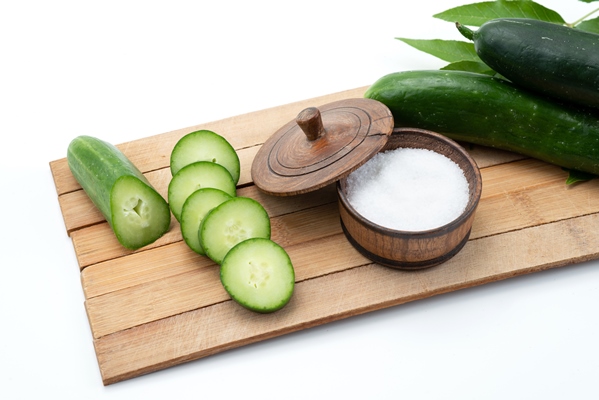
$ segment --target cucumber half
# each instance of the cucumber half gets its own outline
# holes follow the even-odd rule
[[[234,197],[212,209],[204,218],[199,229],[199,240],[202,245],[207,256],[215,262],[221,264],[226,254],[237,244],[249,238],[265,238],[270,239],[271,231],[270,219],[266,211],[260,203],[248,197]]]
[[[171,172],[173,176],[181,169],[187,165],[199,161],[207,161],[214,162],[223,166],[228,170],[237,185],[240,175],[240,161],[235,150],[227,140],[223,137],[210,130],[199,130],[188,134],[182,137],[176,144],[171,152],[170,163]]]
[[[239,243],[228,252],[222,263],[220,271],[221,281],[225,289],[234,301],[246,308],[256,312],[267,313],[277,311],[286,305],[291,298],[294,291],[295,281],[295,272],[290,258],[284,249],[276,243],[268,239],[260,238],[252,238]]]
[[[230,195],[218,189],[212,188],[202,188],[192,193],[187,199],[182,207],[181,220],[180,224],[183,238],[187,244],[192,250],[201,255],[206,255],[199,239],[199,228],[203,219],[208,212],[215,207],[232,198]]]
[[[234,181],[227,169],[219,164],[205,161],[200,161],[188,165],[179,170],[172,178],[169,184],[168,191],[168,198],[170,207],[173,214],[178,221],[181,221],[181,214],[183,205],[189,196],[198,189],[209,187],[219,189],[233,197],[236,196],[236,186]]]
[[[94,204],[101,212],[111,227],[119,242],[125,247],[132,250],[140,248],[153,242],[163,235],[170,227],[171,216],[168,204],[162,196],[154,189],[146,178],[132,162],[116,147],[111,144],[91,136],[79,136],[70,142],[67,152],[67,159],[68,165],[75,178]]]

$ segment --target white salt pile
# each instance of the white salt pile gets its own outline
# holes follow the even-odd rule
[[[469,186],[462,170],[458,165],[446,156],[427,149],[400,148],[382,153],[379,153],[347,177],[347,199],[354,209],[365,218],[377,224],[391,229],[409,231],[421,231],[440,227],[452,221],[462,214],[469,200]]]

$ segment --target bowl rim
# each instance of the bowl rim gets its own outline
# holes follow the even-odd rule
[[[422,134],[444,143],[458,152],[467,162],[473,168],[473,183],[474,191],[469,196],[469,200],[465,210],[457,217],[451,221],[443,225],[433,228],[415,231],[394,229],[383,226],[371,221],[360,214],[350,203],[342,188],[342,184],[345,183],[347,178],[340,179],[337,183],[338,198],[346,209],[350,211],[358,222],[369,229],[388,236],[411,238],[419,236],[427,237],[442,236],[460,226],[471,217],[477,208],[480,200],[482,189],[482,178],[479,167],[476,162],[463,146],[448,137],[433,131],[417,128],[397,127],[393,129],[392,135],[404,133],[413,133]]]

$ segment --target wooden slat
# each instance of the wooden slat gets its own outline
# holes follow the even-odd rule
[[[599,216],[590,215],[577,218],[471,241],[460,253],[446,263],[431,269],[408,272],[397,271],[371,264],[299,283],[293,298],[288,306],[276,314],[260,315],[244,310],[229,300],[212,306],[198,309],[102,337],[94,342],[104,383],[108,384],[237,347],[358,314],[440,294],[511,277],[596,258],[597,252],[589,252],[589,248],[599,249],[599,237],[596,233]],[[546,251],[540,255],[532,250],[542,242]],[[343,288],[342,292],[330,288]]]

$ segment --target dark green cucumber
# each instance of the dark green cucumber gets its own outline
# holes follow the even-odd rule
[[[505,18],[488,21],[474,32],[460,24],[456,24],[461,33],[467,38],[473,41],[476,52],[484,63],[509,80],[530,90],[559,99],[580,105],[599,108],[599,35],[557,24],[532,19],[516,18]]]
[[[171,218],[170,210],[166,201],[151,185],[145,177],[133,163],[116,147],[100,139],[88,136],[79,136],[70,143],[67,152],[67,161],[70,169],[76,179],[94,204],[101,212],[113,230],[120,243],[128,249],[137,249],[153,242],[160,237],[169,229]]]
[[[589,109],[566,106],[553,101],[546,97],[524,90],[509,82],[486,75],[460,71],[431,70],[398,72],[384,76],[367,89],[365,97],[377,100],[388,106],[393,114],[395,125],[432,130],[445,135],[455,140],[473,143],[516,152],[567,168],[599,175],[599,115]]]

